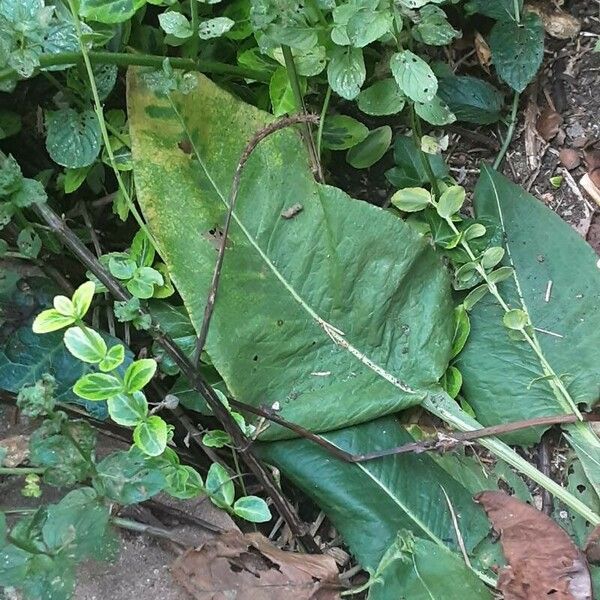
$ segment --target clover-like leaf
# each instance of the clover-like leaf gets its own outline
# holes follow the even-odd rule
[[[165,421],[160,417],[156,415],[152,415],[137,425],[134,430],[133,435],[133,439],[135,444],[141,451],[150,456],[159,456],[165,450],[168,439],[168,427]]]
[[[37,315],[32,325],[32,329],[34,332],[39,334],[48,333],[62,329],[71,325],[75,322],[75,318],[71,316],[66,316],[60,313],[55,309],[47,309]]]
[[[238,499],[233,506],[233,510],[236,515],[250,522],[259,523],[267,522],[271,520],[272,516],[268,506],[264,499],[256,496],[246,496]]]
[[[110,348],[107,352],[105,356],[98,365],[99,369],[104,372],[108,372],[114,370],[123,363],[125,356],[125,347],[121,344],[116,344]]]
[[[107,400],[108,411],[113,421],[120,425],[132,427],[137,425],[145,420],[148,414],[148,405],[145,395],[141,392],[135,392],[130,394],[120,393],[112,397]]]
[[[228,472],[223,466],[217,463],[213,463],[209,469],[206,480],[205,488],[213,503],[222,508],[229,507],[233,503],[235,492],[234,485]]]
[[[76,318],[81,320],[86,314],[91,304],[96,288],[95,284],[91,281],[87,281],[78,287],[72,296],[72,300],[75,311]]]
[[[126,372],[124,378],[124,388],[127,393],[131,393],[142,390],[152,378],[156,372],[157,364],[154,359],[141,359],[131,363]]]
[[[90,373],[81,377],[74,385],[73,390],[76,395],[87,400],[96,401],[105,400],[123,391],[123,385],[121,381],[113,375],[105,373]]]
[[[443,192],[436,206],[436,209],[439,215],[444,219],[449,218],[460,210],[464,202],[466,194],[464,188],[460,186],[452,186]]]
[[[412,188],[408,187],[397,191],[391,198],[391,203],[397,208],[405,212],[417,212],[423,210],[432,203],[432,198],[430,192],[423,188]]]
[[[107,347],[105,342],[101,336],[94,330],[88,327],[83,326],[81,327],[71,327],[65,333],[64,338],[64,342],[67,348],[72,355],[81,360],[88,363],[97,364],[105,358],[107,351]]]

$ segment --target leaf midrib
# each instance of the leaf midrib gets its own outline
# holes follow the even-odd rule
[[[235,212],[233,210],[232,217],[250,243],[273,274],[291,296],[310,316],[318,325],[332,342],[346,350],[373,372],[404,392],[410,394],[417,394],[417,391],[387,371],[383,367],[372,360],[363,352],[347,341],[344,333],[326,321],[301,297],[274,264],[252,236]],[[211,175],[182,116],[169,93],[168,97],[170,104],[186,134],[192,146],[195,155],[210,184],[228,211],[230,207],[229,203]]]

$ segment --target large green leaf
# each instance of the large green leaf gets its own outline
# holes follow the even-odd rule
[[[473,486],[455,478],[464,470],[457,462],[454,466],[456,472],[451,474],[449,466],[441,467],[429,453],[395,455],[358,464],[347,463],[333,458],[317,445],[304,440],[290,440],[261,445],[261,452],[266,459],[280,468],[290,480],[312,498],[324,510],[362,565],[374,569],[400,530],[408,530],[418,537],[429,540],[439,546],[458,549],[455,530],[444,492],[448,495],[458,519],[459,528],[469,553],[488,534],[489,526],[484,514],[472,500]],[[394,417],[385,417],[372,422],[326,434],[325,438],[338,447],[355,454],[391,448],[414,440]],[[495,483],[491,480],[483,490],[495,488]]]
[[[340,190],[314,182],[303,145],[295,131],[281,131],[262,143],[247,161],[226,252],[220,291],[207,344],[208,353],[235,398],[255,405],[280,403],[282,416],[314,430],[325,431],[359,423],[421,402],[445,371],[449,356],[453,322],[448,276],[429,245],[408,226],[384,210],[351,199]],[[187,95],[160,96],[148,88],[143,71],[130,71],[128,99],[138,198],[163,257],[196,327],[200,324],[216,255],[215,244],[221,234],[231,181],[238,159],[251,136],[271,119],[267,114],[239,101],[199,74],[195,90]],[[304,209],[292,219],[281,218],[282,211],[300,202]],[[286,437],[290,433],[270,427],[265,439]],[[190,139],[194,151],[192,156],[180,148],[183,139]]]
[[[476,216],[496,220],[504,230],[507,251],[504,264],[514,266],[516,276],[499,284],[499,291],[512,308],[525,308],[529,314],[543,355],[577,404],[594,405],[600,394],[600,362],[598,358],[600,315],[597,309],[600,296],[600,274],[597,264],[598,257],[577,233],[548,208],[495,171],[485,167],[475,192]],[[479,420],[486,425],[508,422],[572,411],[564,398],[547,377],[539,359],[527,343],[511,338],[502,323],[503,311],[489,295],[477,304],[471,314],[471,334],[457,364],[464,377],[463,391]],[[600,479],[600,443],[586,424],[565,427],[589,479],[597,486]],[[514,443],[529,444],[538,441],[543,428],[511,435],[509,439]]]

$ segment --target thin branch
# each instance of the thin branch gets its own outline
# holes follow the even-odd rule
[[[204,348],[214,309],[228,238],[229,231],[238,195],[241,177],[244,167],[252,153],[261,141],[276,132],[299,123],[317,123],[319,117],[315,115],[300,114],[281,119],[268,125],[254,134],[246,146],[238,162],[233,179],[228,201],[228,209],[222,237],[218,250],[218,254],[206,303],[203,319],[197,340],[194,358],[194,364],[198,366],[201,354]]]
[[[518,109],[520,96],[519,92],[515,92],[513,100],[509,125],[502,147],[495,160],[493,166],[496,171],[501,164],[511,144],[517,121]]]
[[[320,553],[319,547],[309,534],[306,525],[301,522],[293,507],[281,492],[271,472],[264,467],[251,450],[249,440],[220,400],[215,391],[206,381],[178,345],[160,328],[160,324],[153,318],[149,333],[174,361],[194,388],[204,399],[240,451],[246,464],[272,499],[275,506],[287,523],[291,530],[308,552]],[[101,281],[116,299],[122,301],[129,301],[131,296],[109,273],[56,213],[48,205],[42,204],[34,207],[40,216],[81,262],[88,269]],[[145,314],[150,314],[145,311],[140,311]]]

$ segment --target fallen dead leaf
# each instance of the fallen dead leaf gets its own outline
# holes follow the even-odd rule
[[[489,68],[492,61],[492,57],[491,50],[489,46],[483,36],[477,31],[474,38],[474,45],[479,62],[486,72],[490,72]]]
[[[548,2],[530,2],[525,5],[525,9],[538,15],[542,21],[544,28],[549,35],[558,39],[569,39],[578,35],[581,29],[581,23],[577,18],[562,10],[553,8]]]
[[[590,178],[597,188],[600,188],[600,150],[593,149],[591,150],[584,150],[584,156],[588,172]]]
[[[494,529],[500,534],[500,541],[508,566],[500,570],[497,588],[504,594],[504,600],[540,600],[548,597],[554,600],[592,600],[591,578],[585,556],[573,543],[566,532],[547,516],[529,505],[501,491],[488,491],[478,494],[474,499],[483,506]]]
[[[581,162],[581,158],[579,154],[576,150],[569,148],[562,148],[559,153],[559,159],[562,165],[568,170],[572,170],[580,166]]]
[[[0,463],[1,466],[12,468],[17,467],[26,461],[29,455],[29,436],[23,435],[16,435],[0,440],[0,456],[2,455],[2,451],[7,451]]]
[[[546,107],[541,113],[536,122],[536,128],[541,137],[547,142],[553,139],[557,134],[563,122],[562,116],[554,109],[550,107]]]
[[[172,566],[172,573],[175,580],[197,600],[339,600],[340,585],[335,560],[330,556],[288,553],[272,545],[265,537],[258,533],[244,534],[231,530],[209,541],[197,549],[190,549],[180,556]]]
[[[591,178],[590,174],[586,173],[580,180],[579,184],[600,207],[600,189]]]
[[[589,562],[596,564],[600,563],[600,526],[597,526],[592,532],[589,536],[584,547],[584,551]]]

